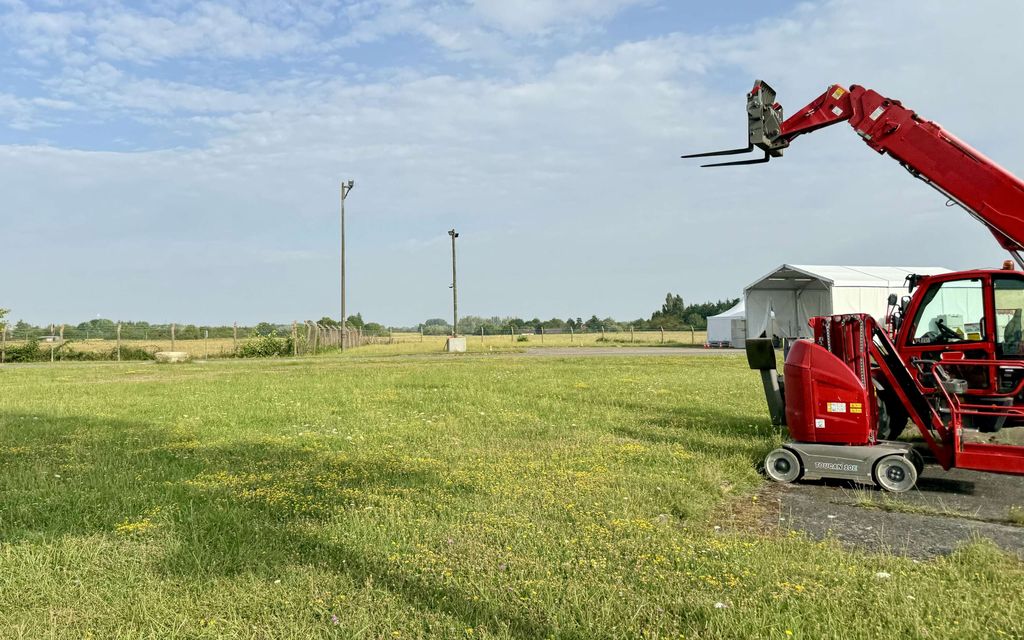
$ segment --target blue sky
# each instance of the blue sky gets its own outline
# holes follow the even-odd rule
[[[76,322],[94,316],[210,324],[299,320],[337,314],[337,189],[342,177],[357,180],[348,203],[349,309],[386,324],[405,325],[449,313],[448,228],[460,229],[460,309],[482,315],[641,317],[654,310],[668,290],[692,301],[738,296],[744,285],[780,263],[939,265],[953,268],[996,265],[1004,258],[985,231],[839,127],[802,139],[783,160],[765,167],[707,172],[677,158],[683,152],[734,146],[743,141],[743,96],[757,76],[772,83],[791,112],[834,83],[864,83],[936,120],[1018,174],[1024,173],[1017,109],[1024,92],[1014,81],[1024,60],[1017,33],[1024,10],[1014,2],[672,2],[665,0],[375,0],[302,2],[0,2],[0,305],[35,323]]]

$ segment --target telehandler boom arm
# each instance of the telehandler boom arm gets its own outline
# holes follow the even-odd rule
[[[1024,266],[1024,182],[936,124],[923,119],[896,100],[889,99],[872,90],[853,84],[849,90],[833,84],[820,96],[788,118],[783,119],[782,107],[775,100],[775,91],[759,79],[747,97],[748,125],[748,146],[744,148],[682,156],[688,158],[738,154],[753,151],[755,146],[765,153],[761,159],[703,165],[708,166],[732,166],[767,162],[773,157],[780,157],[793,140],[801,135],[844,121],[848,122],[869,147],[896,160],[913,175],[941,192],[953,203],[959,205],[990,230],[1002,247],[1011,253],[1020,267]]]

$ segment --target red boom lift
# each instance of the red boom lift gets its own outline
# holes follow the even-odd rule
[[[925,461],[912,444],[895,440],[909,419],[915,424],[936,461],[946,470],[954,467],[1024,475],[1024,446],[995,442],[994,433],[1005,427],[1024,426],[1024,349],[1021,342],[1024,311],[1024,274],[1006,260],[1002,269],[976,270],[908,278],[908,297],[889,296],[890,309],[883,327],[866,313],[812,318],[813,339],[796,341],[786,357],[783,377],[776,375],[775,352],[770,339],[747,340],[749,366],[761,371],[773,423],[788,426],[791,440],[766,456],[765,474],[779,482],[828,477],[876,484],[889,491],[906,491],[914,486]],[[763,150],[763,158],[705,165],[730,166],[764,163],[782,153],[799,136],[846,120],[870,148],[889,156],[986,226],[1018,265],[1024,270],[1024,183],[961,140],[893,100],[863,87],[835,85],[787,120],[772,88],[758,80],[747,97],[748,147],[682,157],[721,156]]]

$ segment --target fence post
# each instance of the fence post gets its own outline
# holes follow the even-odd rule
[[[238,328],[237,322],[233,322],[233,351],[237,352]],[[293,332],[294,330],[294,323],[293,325]]]
[[[393,328],[389,327],[389,344],[393,344]]]
[[[691,342],[691,346],[695,344],[695,340],[694,329],[693,325],[690,325]]]
[[[511,340],[514,344],[515,341],[514,326],[510,324],[510,330]]]
[[[297,356],[297,323],[293,320],[291,333],[292,339],[292,353],[293,357]]]
[[[601,327],[602,340],[604,340],[606,336],[605,335],[605,327],[603,324]]]
[[[119,322],[116,328],[116,353],[117,361],[120,362],[121,360],[121,323]]]
[[[6,352],[6,344],[7,324],[3,322],[0,326],[0,364],[3,364],[5,362]]]
[[[54,345],[53,338],[55,331],[54,326],[55,325],[51,324],[49,333],[50,339],[49,337],[50,345],[50,363],[54,362]]]
[[[209,330],[208,328],[204,330],[204,339],[205,343],[204,347],[205,351],[205,359],[208,360],[209,358]]]
[[[481,341],[482,346],[484,343],[484,328],[482,325],[480,329]]]
[[[663,327],[660,327],[661,337],[661,343],[664,344],[665,340],[665,332]]]
[[[175,323],[171,323],[171,350],[175,352],[176,334],[176,327]]]
[[[630,342],[633,343],[634,341],[634,329],[633,325],[630,325]]]
[[[569,326],[570,334],[570,342],[571,344],[574,340],[574,330],[572,325]]]
[[[541,342],[543,345],[544,341],[544,335],[545,333],[544,328],[542,325],[540,329],[541,337]]]

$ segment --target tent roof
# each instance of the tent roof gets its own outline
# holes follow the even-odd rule
[[[951,271],[942,267],[872,266],[802,265],[784,264],[748,286],[745,291],[756,288],[761,289],[786,289],[801,288],[816,281],[831,287],[852,287],[897,288],[904,286],[906,276],[910,274],[929,275],[937,275]]]
[[[743,301],[741,298],[738,303],[731,308],[719,314],[713,316],[709,316],[708,319],[715,318],[725,319],[745,317],[745,306]]]

